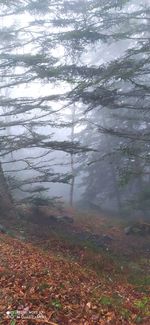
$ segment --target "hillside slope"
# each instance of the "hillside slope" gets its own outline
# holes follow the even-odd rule
[[[101,276],[89,268],[82,265],[76,261],[56,255],[51,250],[45,251],[34,246],[30,243],[25,243],[20,240],[11,237],[5,234],[0,233],[0,306],[1,324],[21,324],[25,325],[38,324],[65,325],[70,324],[74,325],[123,324],[135,324],[139,322],[143,324],[148,324],[148,298],[145,293],[136,291],[132,285],[117,279],[116,280],[109,278],[103,274]]]

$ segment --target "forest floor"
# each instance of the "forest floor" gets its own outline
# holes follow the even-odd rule
[[[64,223],[32,223],[22,219],[9,221],[9,225],[1,218],[0,223],[4,223],[6,227],[9,226],[9,235],[0,233],[0,324],[21,325],[41,324],[60,325],[95,325],[112,324],[117,325],[150,324],[150,281],[149,236],[129,235],[124,235],[124,222],[120,219],[107,217],[91,214],[79,213],[71,211],[74,219],[74,224]]]

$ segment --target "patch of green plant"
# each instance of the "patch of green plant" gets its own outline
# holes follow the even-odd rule
[[[142,286],[138,287],[136,287],[136,289],[139,293],[143,293],[149,295],[150,295],[150,291],[149,288]]]
[[[59,310],[62,308],[61,302],[57,299],[54,299],[51,304],[52,306]]]
[[[129,262],[128,266],[130,270],[131,269],[133,271],[137,272],[135,273],[140,272],[138,273],[142,272],[141,266],[137,263],[135,262]]]
[[[143,276],[145,277],[141,276],[131,275],[128,279],[129,283],[130,283],[136,286],[149,286],[150,284],[150,276]]]
[[[15,238],[16,236],[16,234],[11,230],[9,230],[6,232],[8,236]]]
[[[141,310],[141,311],[148,312],[148,308],[149,310],[148,305],[150,301],[150,298],[146,296],[140,299],[138,299],[134,301],[134,306]]]
[[[112,297],[108,296],[101,296],[101,298],[99,300],[101,304],[107,306],[111,306],[113,304],[113,300]]]
[[[65,287],[63,283],[61,283],[60,286],[60,288],[64,289]]]
[[[16,325],[16,320],[11,320],[10,325]]]
[[[142,317],[139,315],[135,318],[135,323],[138,324],[142,323],[143,321]]]
[[[121,309],[122,313],[121,315],[124,315],[124,318],[128,316],[128,317],[131,315],[127,315],[131,313],[130,312],[122,307],[123,299],[123,297],[122,297],[116,293],[113,293],[111,297],[106,295],[101,296],[99,300],[100,303],[105,306],[112,306],[117,310],[120,312]]]

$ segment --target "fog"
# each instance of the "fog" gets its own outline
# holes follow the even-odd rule
[[[143,138],[149,129],[148,110],[148,96],[146,90],[149,83],[145,69],[148,63],[146,43],[149,39],[148,22],[146,13],[149,9],[149,1],[128,1],[125,5],[116,8],[112,6],[106,13],[102,10],[101,14],[94,9],[91,16],[90,11],[85,12],[84,4],[75,11],[69,6],[63,9],[59,6],[47,13],[39,9],[31,10],[26,9],[24,13],[7,15],[1,18],[1,30],[6,30],[6,36],[3,40],[1,52],[5,67],[1,75],[1,96],[2,100],[1,111],[1,120],[2,124],[1,135],[8,139],[2,151],[2,157],[3,169],[10,183],[14,197],[18,200],[28,196],[30,192],[39,186],[46,187],[45,195],[62,197],[64,201],[69,202],[72,179],[74,180],[74,202],[81,201],[85,204],[90,203],[102,209],[124,210],[127,204],[129,211],[132,204],[129,200],[135,203],[137,197],[147,190],[149,175],[149,144]],[[71,181],[51,181],[48,175],[48,181],[26,182],[50,173],[62,177],[68,175]],[[63,142],[69,142],[82,146],[73,152],[70,148],[64,150]],[[74,40],[75,31],[80,31],[80,26],[93,36],[84,35]],[[52,140],[53,146],[48,148],[44,147],[44,143]],[[145,84],[140,95],[140,88],[135,86],[141,82]],[[140,207],[135,204],[134,209],[143,211],[143,202]],[[59,142],[58,148],[54,148],[54,142]],[[139,149],[138,159],[134,157]],[[19,185],[14,186],[15,178]],[[92,35],[94,29],[97,36]],[[72,22],[67,24],[71,18],[72,13]],[[99,186],[95,178],[99,179]],[[21,181],[26,183],[21,186]],[[81,150],[85,146],[87,150]],[[6,57],[4,50],[6,46]]]
[[[150,0],[0,0],[0,7],[0,323],[15,325],[19,324],[104,325],[108,324],[121,325],[150,324],[149,295],[150,278],[149,274],[150,232],[149,212],[150,208],[150,51]]]

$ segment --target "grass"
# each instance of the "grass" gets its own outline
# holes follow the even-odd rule
[[[128,277],[129,284],[130,283],[134,285],[140,287],[138,286],[143,286],[141,287],[145,286],[149,287],[150,285],[150,276],[143,276],[142,273],[139,277],[136,273],[131,275],[129,276],[131,277]]]

